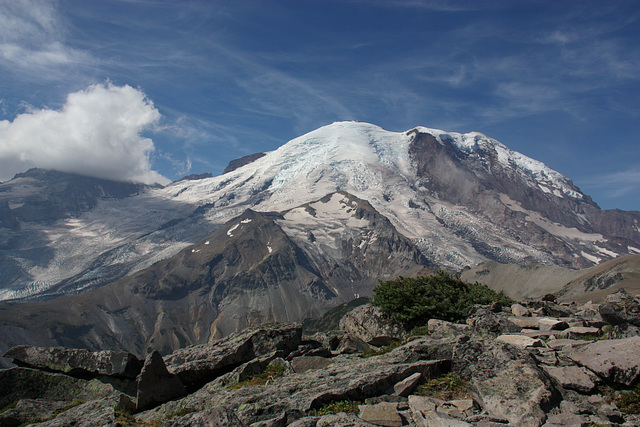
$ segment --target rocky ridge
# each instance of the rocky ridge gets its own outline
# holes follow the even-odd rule
[[[275,324],[252,328],[211,343],[179,349],[163,358],[155,351],[143,361],[130,354],[88,352],[84,350],[18,347],[6,353],[19,367],[0,371],[0,406],[6,408],[0,415],[0,424],[10,426],[37,420],[40,426],[83,425],[149,425],[176,426],[203,425],[250,426],[469,426],[514,426],[640,425],[640,416],[624,412],[624,400],[616,399],[640,381],[640,301],[619,290],[603,304],[556,304],[552,297],[504,308],[498,305],[474,307],[463,325],[431,319],[426,326],[408,334],[371,306],[359,306],[342,319],[341,330],[306,336],[298,323]],[[426,385],[442,378],[441,384],[466,383],[461,395],[438,394]],[[374,346],[391,341],[387,348]]]

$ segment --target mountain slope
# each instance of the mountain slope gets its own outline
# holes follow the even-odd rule
[[[494,261],[486,261],[473,268],[463,272],[461,276],[462,280],[469,282],[477,281],[484,284],[497,291],[502,291],[508,296],[516,300],[535,299],[552,292],[562,301],[584,303],[590,300],[596,303],[601,303],[607,295],[623,288],[632,296],[640,293],[640,254],[621,257],[605,262],[593,267],[577,270],[573,270],[555,266],[547,266],[536,264],[501,264]]]
[[[397,233],[385,218],[378,214],[368,203],[345,193],[334,193],[321,200],[281,213],[260,213],[249,210],[214,231],[199,242],[148,268],[96,290],[42,302],[0,305],[0,351],[25,342],[96,349],[119,349],[141,354],[156,350],[166,353],[188,344],[203,343],[258,324],[279,321],[299,321],[322,314],[327,308],[363,295],[369,295],[378,278],[391,278],[398,274],[413,275],[421,271],[428,262],[410,241]],[[291,238],[284,230],[288,227],[299,226],[301,216],[308,223],[324,224],[316,230],[317,237],[299,236],[293,230]]]
[[[416,245],[431,264],[455,271],[488,259],[506,263],[537,263],[575,268],[584,268],[621,255],[640,253],[640,212],[603,211],[565,177],[541,163],[510,150],[500,143],[479,133],[462,134],[419,127],[406,132],[390,132],[366,123],[340,122],[321,128],[292,140],[275,151],[238,162],[223,175],[204,179],[179,181],[164,188],[147,189],[131,198],[100,200],[94,208],[73,218],[62,218],[52,223],[20,222],[20,232],[7,231],[7,241],[27,241],[25,233],[30,232],[35,236],[28,240],[43,251],[29,252],[29,246],[18,250],[8,245],[2,252],[8,264],[20,266],[12,281],[0,283],[0,299],[26,298],[41,299],[97,288],[167,258],[203,238],[212,230],[248,209],[260,212],[287,212],[341,191],[368,202],[400,234]],[[282,224],[284,232],[302,248],[307,245],[319,265],[323,254],[314,255],[303,237],[315,227],[326,226],[328,222],[306,223],[307,219],[291,214]]]

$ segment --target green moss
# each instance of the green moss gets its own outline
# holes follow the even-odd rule
[[[359,409],[358,406],[362,404],[362,402],[347,400],[343,400],[329,403],[324,405],[320,408],[309,411],[309,416],[319,416],[330,415],[339,413],[343,412],[348,413],[358,413]]]
[[[382,355],[390,352],[401,345],[402,345],[403,341],[397,340],[392,342],[392,343],[377,350],[372,349],[368,349],[366,350],[362,353],[362,357],[369,358],[367,357],[372,357]]]
[[[415,328],[410,331],[409,336],[420,336],[429,335],[428,327],[427,325],[423,325]]]
[[[469,397],[468,386],[466,382],[453,373],[449,373],[436,378],[430,379],[416,388],[414,394],[424,396],[434,397],[443,400],[463,399]]]
[[[18,402],[19,401],[15,401],[5,406],[4,408],[0,409],[0,414],[12,409],[15,408]]]
[[[271,364],[266,367],[263,372],[257,374],[253,374],[245,380],[229,386],[228,389],[237,389],[245,386],[252,385],[265,385],[268,381],[272,381],[284,375],[284,366],[279,365],[275,364]]]
[[[630,414],[640,414],[640,383],[633,390],[627,391],[622,391],[619,396],[616,400],[616,404],[621,411]]]

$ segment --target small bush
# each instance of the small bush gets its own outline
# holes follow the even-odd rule
[[[640,414],[640,383],[633,390],[627,391],[622,391],[619,396],[616,400],[616,404],[621,411],[630,414]]]
[[[499,302],[505,305],[509,305],[513,302],[502,293],[497,293],[486,286],[478,283],[466,283],[442,270],[434,275],[414,278],[408,278],[400,277],[394,280],[379,283],[375,288],[371,303],[389,315],[395,320],[410,326],[418,326],[425,323],[432,318],[456,322],[465,318],[473,304],[490,304],[494,302]]]
[[[443,400],[448,400],[468,398],[469,396],[467,383],[453,373],[448,373],[448,374],[435,378],[429,380],[424,384],[419,385],[416,389],[415,394],[425,396],[434,397]]]
[[[349,413],[358,413],[359,411],[358,406],[362,404],[361,402],[348,400],[338,401],[329,403],[324,405],[320,408],[309,411],[309,416],[320,416],[337,414],[342,412]]]

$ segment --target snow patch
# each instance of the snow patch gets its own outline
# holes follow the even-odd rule
[[[605,248],[600,247],[596,245],[595,247],[598,251],[599,253],[610,256],[610,257],[615,258],[619,256],[620,255],[616,253]]]
[[[631,252],[640,253],[640,249],[630,246],[628,246],[628,250]]]
[[[227,231],[227,235],[230,237],[233,237],[233,231],[235,231],[240,225],[241,224],[236,224]]]
[[[242,224],[246,224],[251,222],[253,220],[251,219],[245,219],[241,221]]]
[[[591,255],[583,251],[581,251],[582,256],[586,259],[596,264],[599,264],[602,260],[601,258]]]
[[[210,244],[210,241],[208,240],[203,244],[208,245]]]

